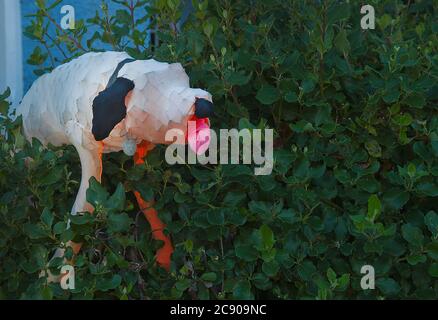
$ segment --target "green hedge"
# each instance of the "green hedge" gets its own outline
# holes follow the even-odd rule
[[[250,165],[167,165],[164,160],[164,147],[158,147],[150,154],[145,165],[133,166],[132,159],[121,153],[105,155],[102,185],[92,182],[89,201],[101,201],[94,214],[72,218],[71,230],[65,227],[77,191],[80,172],[78,156],[72,147],[43,149],[36,140],[32,146],[23,139],[19,121],[0,120],[8,135],[0,138],[0,298],[109,299],[170,298],[199,299],[235,298],[250,299],[367,299],[438,298],[438,53],[437,0],[399,1],[367,1],[375,7],[376,29],[361,30],[360,4],[355,1],[309,1],[275,0],[251,1],[195,1],[195,11],[179,34],[168,27],[178,20],[182,12],[178,0],[140,1],[135,8],[129,7],[130,1],[112,1],[121,8],[114,17],[108,17],[106,5],[97,9],[96,18],[78,22],[75,31],[58,30],[48,37],[51,14],[60,7],[38,0],[40,8],[25,33],[41,43],[29,59],[39,75],[61,63],[51,53],[60,49],[66,61],[87,51],[98,51],[103,43],[142,59],[153,57],[159,60],[182,63],[189,74],[193,86],[205,88],[214,96],[216,115],[212,120],[213,128],[271,128],[275,129],[274,170],[270,176],[255,176]],[[131,191],[135,187],[147,197],[155,197],[157,209],[175,245],[171,273],[154,266],[154,252],[161,244],[152,239],[149,226],[138,209]],[[69,239],[84,242],[83,250],[75,259],[76,289],[69,292],[54,284],[47,285],[39,273],[47,264],[55,248]],[[152,26],[158,26],[160,43],[153,51],[145,43],[147,28],[139,26],[155,13]],[[373,265],[376,273],[376,290],[361,290],[362,265]],[[61,258],[49,262],[53,273],[63,263]],[[1,112],[7,111],[7,93],[0,98]],[[98,30],[90,39],[83,35],[92,25]]]

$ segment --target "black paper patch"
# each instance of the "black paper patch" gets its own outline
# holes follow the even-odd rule
[[[116,79],[116,80],[111,86],[100,92],[93,102],[92,133],[97,141],[104,140],[110,133],[115,126],[126,117],[126,112],[125,97],[134,87],[134,81],[121,77]]]

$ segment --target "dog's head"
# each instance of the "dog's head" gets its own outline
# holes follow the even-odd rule
[[[165,140],[166,132],[171,129],[176,129],[187,137],[186,141],[195,140],[198,148],[204,149],[202,144],[208,144],[209,140],[203,133],[204,139],[199,139],[190,135],[198,135],[201,130],[209,127],[209,118],[213,113],[212,96],[205,90],[190,88],[189,78],[179,63],[170,64],[149,60],[140,60],[127,63],[118,71],[117,78],[103,91],[96,97],[93,103],[93,125],[92,132],[96,140],[100,141],[108,137],[114,127],[123,122],[124,130],[131,139],[145,140],[155,144],[167,144],[173,142]],[[188,133],[188,121],[195,121],[198,129]]]

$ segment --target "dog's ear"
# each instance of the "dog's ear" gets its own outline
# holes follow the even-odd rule
[[[115,80],[109,87],[99,93],[97,97],[93,101],[92,133],[97,141],[103,140],[108,137],[112,129],[121,121],[125,118],[126,112],[125,97],[134,87],[134,81],[121,77]]]

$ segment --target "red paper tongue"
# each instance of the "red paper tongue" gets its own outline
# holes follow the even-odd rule
[[[209,123],[207,118],[200,119],[196,118],[190,120],[188,124],[188,144],[192,151],[199,155],[204,153],[208,149],[210,141],[210,134]]]

